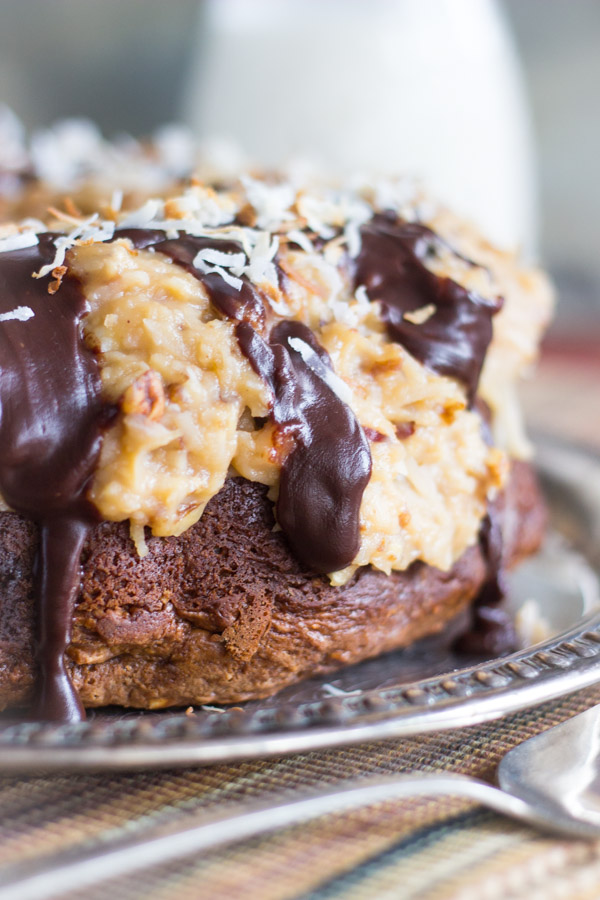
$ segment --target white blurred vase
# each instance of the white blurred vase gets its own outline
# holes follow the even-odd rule
[[[490,238],[504,246],[520,245],[530,251],[535,243],[535,196],[530,131],[517,57],[508,29],[494,0],[206,0],[185,111],[187,121],[201,137],[216,134],[234,139],[257,161],[275,165],[294,155],[307,155],[341,171],[366,170],[384,173],[410,173],[422,178],[432,194],[475,221]]]

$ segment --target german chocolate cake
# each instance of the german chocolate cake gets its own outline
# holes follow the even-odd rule
[[[0,225],[0,705],[31,705],[39,718],[75,720],[85,708],[110,704],[154,709],[174,705],[235,702],[265,696],[301,678],[398,648],[436,632],[469,607],[490,654],[501,650],[495,631],[503,570],[538,548],[545,518],[518,409],[516,383],[532,362],[552,304],[545,276],[490,246],[470,226],[426,200],[405,180],[303,185],[281,176],[252,174],[212,183],[196,181],[170,198],[154,197],[124,211],[119,192],[89,215],[71,201],[41,218]]]

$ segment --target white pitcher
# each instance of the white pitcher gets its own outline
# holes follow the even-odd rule
[[[225,135],[240,143],[255,160],[274,165],[293,155],[307,155],[341,171],[354,170],[415,174],[423,179],[430,192],[476,222],[490,238],[506,246],[523,245],[530,251],[535,242],[535,197],[530,132],[517,58],[508,29],[494,0],[206,0],[185,112],[187,120],[199,135]]]

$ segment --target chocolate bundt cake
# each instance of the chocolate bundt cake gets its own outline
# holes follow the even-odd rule
[[[480,543],[470,546],[447,572],[416,561],[407,570],[387,575],[371,567],[361,567],[344,587],[332,587],[328,578],[315,576],[292,555],[281,531],[273,532],[274,516],[265,487],[239,478],[231,478],[208,504],[200,521],[178,537],[148,539],[149,553],[141,559],[133,548],[126,523],[104,523],[94,528],[82,552],[83,580],[75,610],[67,666],[84,706],[115,704],[151,708],[207,702],[237,702],[270,694],[289,683],[400,647],[441,629],[474,601],[489,575]],[[3,592],[3,618],[2,651],[0,670],[0,699],[5,704],[28,703],[34,691],[33,627],[35,613],[32,571],[37,542],[35,525],[13,513],[0,518],[0,582]],[[504,546],[504,565],[512,565],[536,549],[543,533],[544,511],[530,466],[517,461],[505,492],[517,527]]]
[[[428,202],[404,180],[345,186],[299,185],[281,177],[244,175],[220,186],[195,182],[177,197],[148,199],[138,209],[122,212],[114,196],[101,216],[52,211],[50,218],[0,228],[0,493],[0,705],[33,704],[37,716],[66,720],[81,717],[84,707],[111,704],[142,707],[237,701],[267,695],[300,678],[400,647],[437,631],[469,606],[482,629],[496,616],[503,569],[537,549],[543,533],[544,512],[518,413],[516,382],[533,358],[552,303],[545,277],[486,244],[469,226]]]

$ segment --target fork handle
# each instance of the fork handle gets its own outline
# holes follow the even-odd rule
[[[414,776],[397,776],[357,780],[346,786],[313,793],[302,798],[264,805],[240,806],[216,816],[207,815],[203,810],[194,812],[183,827],[156,826],[126,840],[118,839],[90,850],[78,849],[5,869],[0,878],[0,900],[44,900],[120,877],[154,866],[163,865],[195,854],[223,848],[233,843],[312,820],[324,815],[339,813],[384,802],[431,795],[462,797],[484,805],[500,813],[542,828],[581,837],[597,836],[589,827],[570,819],[546,818],[526,802],[486,783],[459,774],[433,774]]]

